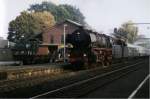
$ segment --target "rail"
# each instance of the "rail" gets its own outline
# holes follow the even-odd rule
[[[80,85],[85,84],[97,79],[107,77],[105,76],[116,75],[120,75],[116,78],[115,76],[114,79],[110,79],[112,80],[116,79],[122,76],[127,74],[128,73],[132,71],[134,71],[138,68],[137,67],[132,69],[133,70],[129,70],[127,69],[131,69],[131,68],[136,66],[144,62],[138,62],[138,63],[131,65],[121,68],[118,69],[110,72],[98,75],[97,75],[94,77],[84,80],[71,84],[57,89],[49,91],[50,92],[43,93],[33,97],[31,97],[31,99],[38,98],[48,97],[52,96],[56,93],[61,93],[63,90],[63,93],[70,88],[75,88]],[[125,71],[122,73],[120,72]]]

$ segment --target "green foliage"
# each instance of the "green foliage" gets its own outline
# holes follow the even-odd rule
[[[22,39],[21,39],[19,43],[18,41],[17,45],[16,43],[13,49],[18,52],[19,52],[19,55],[35,55],[39,46],[39,43],[41,43],[37,40],[27,40],[29,41]],[[22,52],[23,50],[23,54]]]
[[[9,29],[8,36],[8,40],[16,43],[17,42],[23,37],[25,37],[33,34],[33,33],[38,31],[37,29],[39,28],[37,24],[34,22],[37,22],[30,14],[26,12],[22,12],[20,16],[19,16],[14,20],[9,23],[9,27],[8,31]],[[34,23],[36,24],[33,24]]]
[[[9,24],[8,40],[16,43],[20,41],[22,39],[26,39],[26,40],[30,38],[32,36],[36,34],[42,33],[46,28],[50,28],[55,23],[54,18],[51,14],[52,13],[46,12],[40,12],[34,13],[22,12],[20,16],[19,16],[14,20],[12,20]]]
[[[68,18],[72,20],[82,24],[86,24],[84,20],[85,17],[83,15],[80,11],[80,10],[70,5],[60,5],[60,7],[67,11],[69,13],[69,17]]]
[[[69,19],[77,22],[83,24],[85,24],[84,17],[82,13],[81,14],[80,10],[70,5],[60,5],[58,6],[50,2],[42,2],[42,4],[37,4],[31,5],[29,9],[28,9],[29,11],[40,12],[46,11],[51,12],[54,16],[57,23],[58,21],[58,23],[65,20],[65,19]]]
[[[39,27],[40,31],[43,31],[41,32],[45,31],[50,28],[55,24],[55,22],[54,18],[52,14],[46,11],[42,11],[44,12],[39,12],[31,13],[32,16],[36,19],[38,24],[39,24]]]
[[[11,21],[9,25],[8,40],[16,43],[14,47],[15,50],[18,51],[19,51],[19,53],[23,52],[22,54],[28,55],[28,54],[32,55],[36,53],[38,46],[40,42],[38,38],[34,38],[36,34],[39,34],[44,32],[49,28],[54,25],[55,21],[54,22],[54,17],[50,14],[52,13],[46,12],[36,12],[34,13],[22,12],[21,15],[19,15],[16,19]]]
[[[134,43],[135,42],[138,35],[138,28],[135,26],[134,25],[132,21],[128,21],[128,22],[122,24],[122,25],[118,30],[116,29],[114,30],[114,34],[113,35],[117,38],[121,38],[130,43]]]

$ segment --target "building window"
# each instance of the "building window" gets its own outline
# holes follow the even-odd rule
[[[54,43],[54,37],[55,36],[51,35],[51,43]]]

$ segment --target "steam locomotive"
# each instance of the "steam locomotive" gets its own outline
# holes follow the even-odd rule
[[[110,65],[112,61],[112,45],[111,38],[108,36],[104,34],[99,34],[95,32],[89,31],[91,30],[86,30],[82,28],[81,28],[71,33],[73,34],[68,34],[66,38],[66,42],[73,47],[69,48],[68,55],[69,59],[68,57],[69,64],[70,63],[73,65],[79,66],[87,64],[91,65],[95,63],[99,63],[103,65]]]
[[[142,51],[140,51],[138,46],[137,48],[129,46],[123,40],[114,38],[104,34],[100,34],[96,32],[82,28],[78,29],[72,33],[67,35],[66,38],[66,43],[70,46],[68,52],[68,60],[72,65],[79,66],[85,66],[83,65],[91,66],[92,68],[92,64],[98,63],[99,65],[106,66],[111,65],[113,60],[123,59],[124,58],[144,56],[149,55]],[[146,51],[145,48],[144,50]]]

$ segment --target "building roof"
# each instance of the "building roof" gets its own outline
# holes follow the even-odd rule
[[[68,19],[67,19],[63,21],[55,24],[55,25],[50,28],[51,29],[58,25],[61,25],[65,23],[70,23],[78,27],[83,27],[83,25],[72,20]]]
[[[134,42],[135,45],[139,45],[150,49],[150,38],[139,38],[139,40],[138,38],[136,42]]]
[[[68,22],[78,26],[84,26],[81,24],[76,22],[69,19],[67,19],[63,22]]]
[[[138,48],[142,48],[144,47],[133,44],[127,43],[128,48],[129,47]]]

